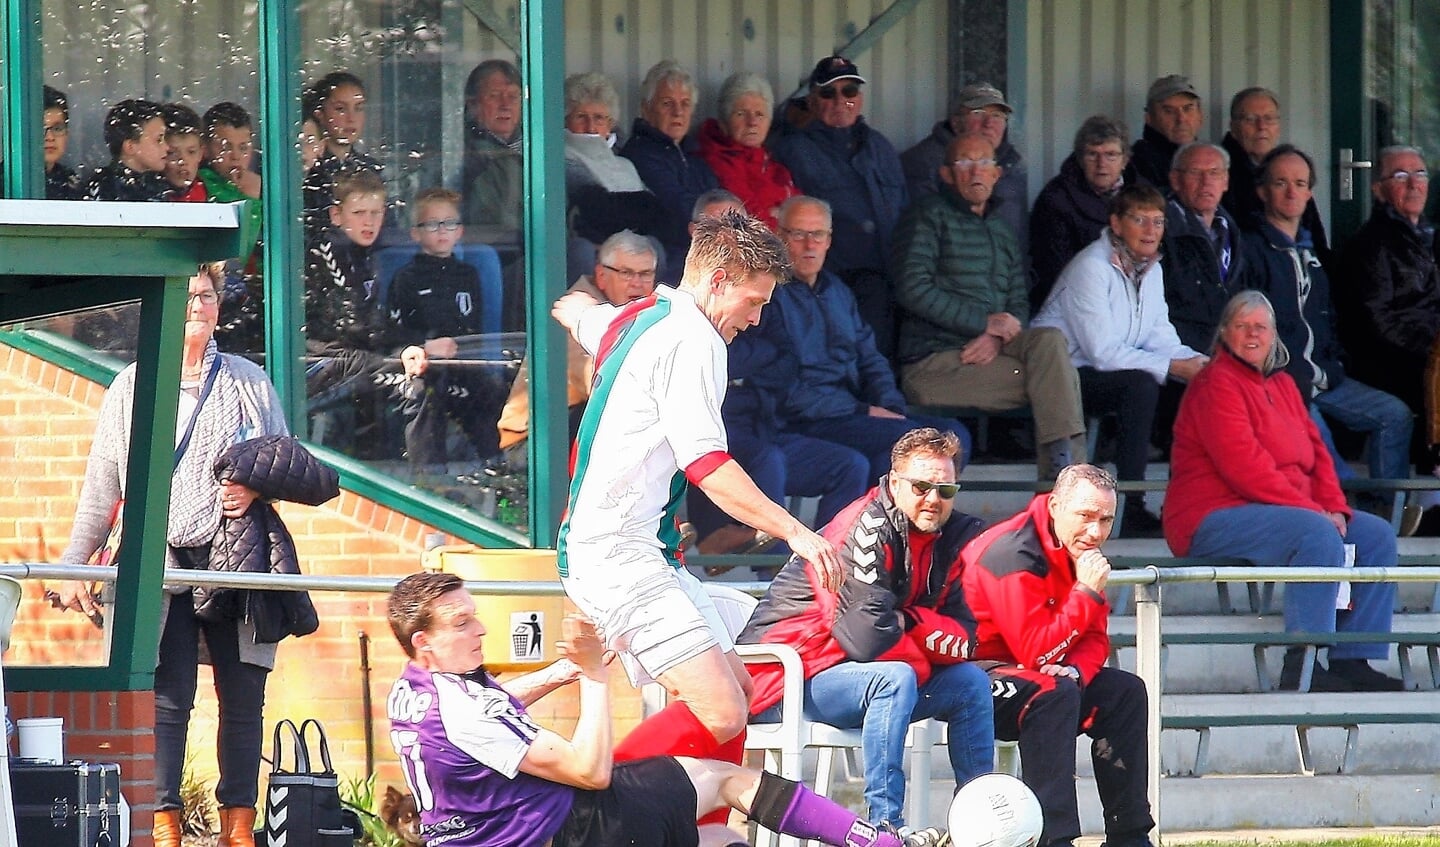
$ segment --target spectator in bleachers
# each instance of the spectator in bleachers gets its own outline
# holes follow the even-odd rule
[[[1376,388],[1400,398],[1415,413],[1424,414],[1424,374],[1430,351],[1440,331],[1440,274],[1435,251],[1435,229],[1424,217],[1430,179],[1422,153],[1414,147],[1394,146],[1381,149],[1371,190],[1375,200],[1371,216],[1339,255],[1336,301],[1342,345],[1348,352],[1351,375]],[[1428,455],[1420,457],[1426,472],[1436,460]]]
[[[595,264],[595,248],[613,234],[626,229],[644,235],[658,236],[666,224],[664,208],[640,177],[632,162],[614,153],[618,96],[611,81],[601,73],[572,74],[565,81],[565,138],[567,217],[571,234],[566,278],[574,279]]]
[[[994,734],[989,680],[981,666],[970,661],[975,645],[974,619],[960,585],[960,550],[984,527],[981,519],[953,510],[961,458],[959,441],[949,432],[924,427],[907,433],[893,446],[893,470],[825,527],[824,535],[839,549],[845,576],[836,596],[818,590],[814,566],[797,556],[782,569],[736,642],[786,644],[798,649],[805,677],[803,712],[807,719],[861,731],[868,819],[902,827],[906,786],[904,768],[905,741],[911,722],[931,717],[948,724],[948,752],[956,785],[991,770]],[[755,687],[750,712],[764,720],[779,720],[782,674],[778,664],[751,666]],[[916,776],[914,791],[929,791],[928,775]]]
[[[314,240],[320,231],[331,226],[330,209],[335,202],[335,184],[342,175],[363,172],[381,175],[383,165],[358,148],[366,124],[366,94],[363,82],[355,75],[346,71],[332,71],[306,89],[302,101],[302,114],[315,117],[324,141],[324,151],[318,161],[306,174],[303,189],[303,205],[308,239]]]
[[[206,111],[203,120],[206,149],[206,166],[200,170],[200,177],[205,183],[209,197],[218,202],[231,202],[244,199],[259,199],[261,195],[261,177],[253,168],[255,155],[253,122],[247,110],[234,102],[220,102]],[[254,213],[259,223],[259,204],[254,204]]]
[[[85,198],[85,188],[77,172],[62,161],[67,151],[69,136],[69,120],[68,99],[64,93],[46,84],[43,88],[43,134],[42,153],[45,170],[46,200],[77,200]]]
[[[465,155],[461,183],[464,217],[466,223],[518,231],[521,226],[523,194],[521,107],[522,92],[520,72],[512,63],[497,58],[479,63],[468,76],[465,87],[466,107]]]
[[[204,145],[201,135],[200,118],[193,109],[180,103],[168,103],[160,106],[166,125],[166,142],[169,148],[164,175],[171,187],[169,200],[179,202],[206,202],[208,198],[206,187],[199,177],[200,168],[204,158]]]
[[[1138,176],[1156,187],[1169,187],[1173,159],[1179,148],[1198,139],[1204,120],[1203,105],[1199,94],[1186,75],[1168,75],[1155,80],[1148,90],[1142,136],[1132,147],[1132,162]]]
[[[297,147],[301,156],[302,174],[308,174],[324,153],[324,144],[323,135],[318,123],[314,117],[307,115],[302,121],[301,128],[297,142]]]
[[[698,155],[709,165],[721,187],[739,198],[749,214],[761,220],[774,230],[778,225],[777,211],[784,200],[799,194],[788,168],[771,158],[764,145],[771,126],[774,104],[773,88],[761,74],[741,71],[729,76],[721,86],[717,117],[708,119],[701,125],[698,135]]]
[[[835,273],[823,268],[834,236],[830,205],[821,199],[802,195],[786,201],[781,207],[779,235],[786,245],[798,284],[778,286],[762,321],[768,332],[783,332],[799,360],[799,372],[788,390],[781,412],[791,431],[844,445],[866,456],[870,464],[869,480],[877,480],[890,470],[890,450],[901,435],[922,425],[956,433],[964,447],[961,462],[969,455],[969,434],[958,421],[911,414],[887,361],[876,348],[873,331],[858,312],[855,296]]]
[[[87,187],[88,199],[106,201],[156,201],[168,199],[172,187],[163,176],[169,151],[166,141],[166,124],[159,104],[139,99],[127,99],[116,104],[106,112],[103,138],[112,156],[112,162],[93,173]]]
[[[410,236],[420,247],[413,259],[397,270],[387,289],[385,308],[390,327],[388,347],[402,347],[402,362],[412,361],[401,389],[407,457],[415,464],[447,462],[446,420],[454,420],[466,434],[478,458],[489,458],[499,453],[496,425],[503,388],[473,364],[438,361],[458,359],[461,351],[456,338],[481,334],[483,325],[481,282],[478,269],[453,254],[464,233],[460,211],[461,195],[445,188],[428,188],[418,193],[410,207],[414,218]]]
[[[664,226],[655,234],[660,238],[666,257],[660,279],[675,283],[680,279],[689,245],[689,231],[678,222],[690,220],[691,211],[701,194],[719,186],[716,176],[698,154],[696,142],[688,137],[692,124],[698,92],[692,75],[677,62],[666,59],[651,67],[642,81],[640,115],[633,123],[631,134],[619,154],[631,161],[644,184],[656,196],[664,211]]]
[[[1069,847],[1081,833],[1076,792],[1075,736],[1082,732],[1090,736],[1093,773],[1102,808],[1106,847],[1151,847],[1147,832],[1155,826],[1147,796],[1147,690],[1135,674],[1105,665],[1110,650],[1106,588],[1111,567],[1102,550],[1111,533],[1116,513],[1116,479],[1094,465],[1077,464],[1062,470],[1051,493],[1036,495],[1024,511],[990,528],[963,551],[962,585],[977,622],[974,657],[991,677],[996,738],[1019,742],[1022,778],[1038,797],[1045,819],[1040,845]]]
[[[1159,388],[1170,378],[1189,381],[1205,363],[1206,357],[1181,342],[1169,320],[1163,290],[1159,256],[1166,220],[1164,197],[1151,185],[1128,185],[1113,198],[1108,229],[1068,264],[1031,326],[1060,328],[1068,340],[1071,360],[1079,374],[1085,412],[1088,417],[1114,413],[1119,420],[1115,465],[1119,480],[1143,480]],[[1153,535],[1161,529],[1158,519],[1144,508],[1143,495],[1126,496],[1122,523],[1127,536]]]
[[[1263,159],[1256,177],[1261,210],[1255,219],[1256,229],[1244,233],[1244,245],[1251,271],[1250,285],[1266,294],[1276,312],[1276,328],[1281,342],[1292,352],[1287,370],[1310,405],[1311,413],[1342,479],[1351,474],[1336,453],[1330,433],[1320,412],[1350,429],[1370,435],[1369,466],[1371,478],[1400,479],[1409,477],[1409,451],[1412,429],[1412,413],[1403,401],[1347,376],[1341,358],[1345,355],[1337,340],[1328,276],[1304,221],[1311,202],[1316,170],[1309,156],[1291,145],[1279,145]]]
[[[1386,520],[1348,507],[1328,452],[1301,395],[1285,368],[1290,354],[1276,332],[1275,312],[1262,292],[1248,291],[1236,295],[1225,309],[1209,363],[1186,391],[1176,423],[1170,477],[1163,510],[1166,540],[1177,556],[1238,557],[1260,566],[1342,567],[1346,557],[1345,544],[1355,544],[1354,565],[1362,567],[1394,567],[1398,561],[1395,535]],[[1284,593],[1285,626],[1290,632],[1389,632],[1396,593],[1394,583],[1350,583],[1350,603],[1337,612],[1337,583],[1287,583]],[[1328,651],[1328,668],[1315,663],[1310,685],[1314,691],[1392,691],[1401,689],[1400,681],[1374,670],[1368,661],[1387,658],[1387,644],[1333,644]],[[1304,647],[1287,649],[1279,688],[1297,690],[1303,668]]]
[[[1031,314],[1038,312],[1066,264],[1103,232],[1108,223],[1110,202],[1123,186],[1136,183],[1138,178],[1129,163],[1128,130],[1123,122],[1103,115],[1095,115],[1086,119],[1076,133],[1072,154],[1062,163],[1059,174],[1048,182],[1037,197],[1030,216],[1030,250],[1032,283],[1029,300]]]
[[[1168,177],[1172,193],[1167,204],[1161,266],[1170,321],[1181,341],[1194,350],[1206,349],[1212,339],[1223,308],[1233,294],[1247,287],[1247,270],[1237,222],[1219,204],[1228,184],[1229,157],[1223,148],[1202,140],[1186,144],[1175,153]]]
[[[993,189],[1003,172],[988,135],[966,133],[952,139],[938,167],[942,187],[939,193],[920,196],[902,218],[896,230],[891,278],[895,280],[901,332],[898,356],[902,364],[902,386],[908,400],[923,405],[962,406],[997,412],[1029,406],[1034,410],[1039,478],[1049,479],[1073,461],[1086,461],[1086,443],[1079,379],[1069,357],[1064,335],[1054,328],[1026,329],[1028,306],[1023,258],[1012,231],[993,208]]]
[[[994,214],[1009,227],[1020,247],[1022,257],[1028,255],[1029,227],[1027,209],[1027,175],[1021,154],[1007,138],[1008,123],[1013,111],[1000,90],[984,82],[963,87],[951,102],[947,118],[937,123],[930,134],[901,155],[910,201],[915,202],[924,196],[941,192],[945,187],[940,175],[946,165],[945,154],[951,142],[959,135],[977,133],[986,139],[995,150],[994,158],[1001,170],[990,199]]]
[[[1261,162],[1282,140],[1282,122],[1278,97],[1273,91],[1259,86],[1244,89],[1234,95],[1230,107],[1230,127],[1221,143],[1230,156],[1229,187],[1221,202],[1243,229],[1250,229],[1256,216],[1265,214],[1256,190],[1260,187],[1259,173]],[[1322,219],[1312,197],[1305,207],[1300,226],[1309,233],[1315,255],[1325,267],[1330,268],[1332,258]]]
[[[869,481],[869,461],[855,450],[827,441],[783,431],[780,403],[800,366],[784,332],[776,332],[777,323],[762,319],[761,326],[738,335],[727,350],[729,382],[721,411],[727,434],[729,453],[769,499],[782,504],[787,496],[819,497],[814,527],[822,527],[866,489]],[[697,549],[702,555],[769,551],[788,556],[788,547],[770,535],[733,521],[696,486],[687,493],[688,514],[698,537]],[[701,195],[692,214],[692,221],[729,211],[746,212],[741,200],[726,190],[716,189]],[[755,568],[757,578],[773,576],[773,569]],[[712,576],[729,568],[706,568]]]
[[[622,230],[608,237],[600,246],[592,273],[578,277],[568,290],[584,292],[599,302],[621,305],[652,294],[656,283],[657,256],[651,240],[628,230]],[[510,468],[518,470],[527,467],[527,439],[530,422],[528,371],[528,354],[514,380],[498,423],[498,443]],[[593,362],[573,336],[567,343],[567,404],[569,408],[569,433],[567,443],[573,439],[590,392]]]
[[[852,289],[860,314],[873,331],[875,348],[887,359],[894,355],[895,335],[892,287],[886,275],[892,231],[908,201],[903,169],[895,149],[884,135],[866,123],[862,115],[865,99],[862,87],[866,82],[852,61],[837,55],[820,60],[810,77],[807,101],[810,119],[805,125],[777,135],[771,142],[773,157],[789,169],[799,190],[828,202],[833,210],[835,235],[825,268]]]

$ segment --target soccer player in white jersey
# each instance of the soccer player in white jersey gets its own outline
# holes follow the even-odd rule
[[[787,541],[791,551],[816,564],[826,589],[833,590],[841,583],[840,563],[833,547],[761,492],[728,453],[721,411],[727,379],[726,344],[757,322],[777,283],[789,278],[788,254],[783,244],[761,221],[730,211],[696,221],[681,285],[620,307],[599,304],[585,294],[562,296],[551,312],[595,358],[594,384],[575,444],[568,512],[558,538],[560,576],[569,597],[595,622],[608,647],[618,653],[634,685],[657,679],[683,707],[668,710],[663,732],[673,754],[712,758],[745,729],[750,679],[700,582],[681,566],[676,513],[688,483],[698,485],[714,503],[738,521]]]

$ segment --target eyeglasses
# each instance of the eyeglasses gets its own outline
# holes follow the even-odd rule
[[[1103,151],[1087,150],[1082,155],[1082,159],[1089,162],[1103,162],[1107,164],[1113,164],[1123,160],[1125,153],[1117,151]]]
[[[1412,172],[1401,170],[1396,171],[1382,179],[1394,180],[1402,182],[1411,181],[1419,183],[1428,181],[1429,175],[1426,170],[1421,169]]]
[[[962,159],[952,162],[953,167],[960,170],[966,170],[972,168],[980,169],[994,167],[998,162],[993,158],[986,158],[984,159]]]
[[[1197,179],[1204,180],[1217,181],[1229,175],[1226,170],[1218,168],[1205,169],[1195,168],[1187,168],[1185,169],[1177,169],[1179,173]]]
[[[654,280],[656,273],[654,268],[639,271],[635,270],[621,268],[602,263],[601,267],[619,276],[627,282],[637,281],[648,282]]]
[[[847,99],[854,99],[860,92],[860,86],[855,83],[850,83],[838,88],[832,85],[819,88],[816,93],[822,99],[830,100],[836,97],[837,93]]]
[[[1279,178],[1275,178],[1267,181],[1267,185],[1275,189],[1283,191],[1292,188],[1300,191],[1304,191],[1312,189],[1314,184],[1307,180],[1302,179],[1293,181]]]
[[[1246,114],[1239,117],[1238,122],[1258,127],[1274,127],[1279,125],[1280,119],[1278,115],[1271,114],[1267,115]]]
[[[1157,215],[1152,217],[1131,213],[1123,216],[1128,220],[1135,225],[1143,228],[1150,227],[1157,229],[1164,229],[1166,225],[1166,219],[1164,215]]]
[[[811,241],[822,243],[829,240],[832,234],[831,230],[799,230],[780,227],[779,234],[792,243],[802,243],[806,241]]]
[[[192,293],[187,296],[187,305],[197,300],[203,305],[208,306],[213,306],[219,302],[219,293],[213,290],[203,291]]]
[[[915,496],[924,498],[933,490],[942,500],[951,500],[956,496],[961,487],[959,482],[945,483],[938,483],[922,480],[900,477],[904,481],[910,483]]]
[[[455,232],[462,224],[461,220],[454,218],[440,220],[417,222],[415,227],[429,233],[434,233],[443,230],[446,232]]]
[[[68,133],[68,125],[64,123],[43,126],[42,137],[48,137],[52,135],[57,136],[61,136]]]
[[[999,123],[1003,124],[1008,123],[1009,115],[1002,111],[990,111],[982,108],[968,110],[965,115],[975,118],[983,123]]]

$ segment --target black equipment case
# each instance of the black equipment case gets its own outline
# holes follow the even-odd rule
[[[120,789],[119,766],[113,763],[93,763],[77,761],[54,764],[11,758],[9,762],[18,841],[18,847],[112,847],[120,844]]]

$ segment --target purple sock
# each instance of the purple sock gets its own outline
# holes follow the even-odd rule
[[[767,771],[762,773],[750,817],[770,830],[805,839],[813,839],[838,847],[902,847],[902,842],[894,834],[886,833],[830,800],[815,793],[799,783],[784,779]]]

